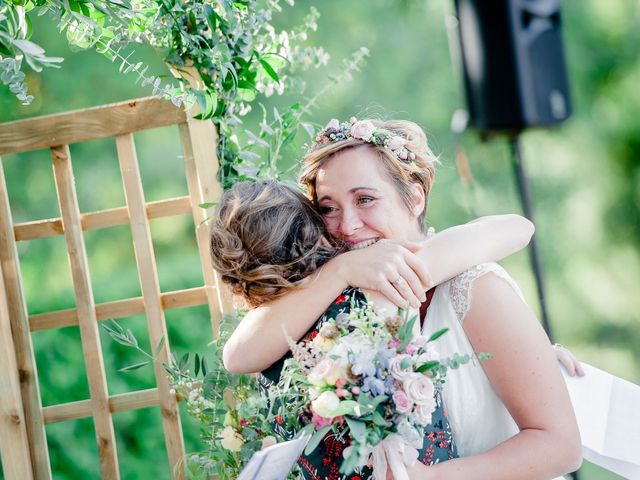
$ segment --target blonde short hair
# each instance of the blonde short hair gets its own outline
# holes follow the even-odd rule
[[[390,120],[386,121],[369,119],[368,121],[374,124],[377,130],[383,130],[402,137],[406,140],[405,147],[416,156],[410,161],[402,160],[387,147],[372,144],[363,140],[350,137],[345,139],[322,144],[318,143],[314,144],[304,158],[299,180],[306,188],[312,201],[317,205],[316,179],[319,171],[328,160],[340,152],[354,147],[366,147],[376,152],[385,171],[407,208],[411,210],[412,206],[412,187],[416,184],[422,187],[426,199],[430,191],[435,174],[435,163],[439,162],[428,145],[426,134],[418,125],[413,122],[401,120]],[[420,226],[424,231],[426,227],[424,219],[426,214],[426,207],[419,217]]]

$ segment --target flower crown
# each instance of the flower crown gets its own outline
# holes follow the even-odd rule
[[[357,139],[370,144],[387,148],[400,160],[406,163],[410,163],[414,161],[416,157],[414,152],[409,151],[406,147],[407,142],[405,138],[391,131],[377,128],[371,121],[367,120],[357,121],[356,117],[351,117],[349,122],[340,123],[336,118],[332,119],[316,137],[311,149],[312,150],[318,145],[323,145],[344,140],[351,138]]]

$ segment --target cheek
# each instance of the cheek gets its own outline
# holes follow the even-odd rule
[[[323,218],[324,223],[327,230],[331,235],[331,236],[335,237],[337,232],[338,232],[339,225],[340,223],[339,218],[325,218],[327,217]]]

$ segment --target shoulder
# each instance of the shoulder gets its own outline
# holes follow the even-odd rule
[[[503,267],[494,262],[490,262],[477,265],[461,273],[444,284],[443,287],[447,289],[450,296],[453,308],[461,324],[469,312],[472,306],[473,295],[474,287],[480,278],[485,278],[481,283],[489,285],[486,288],[492,289],[491,285],[507,284],[510,288],[519,298],[523,300],[523,295],[516,283]]]

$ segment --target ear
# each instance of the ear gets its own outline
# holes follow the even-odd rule
[[[426,199],[424,190],[420,184],[414,183],[411,188],[412,213],[416,218],[420,216],[424,210],[426,206],[425,197]]]

